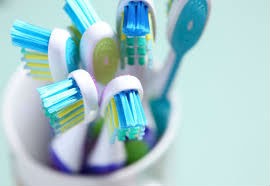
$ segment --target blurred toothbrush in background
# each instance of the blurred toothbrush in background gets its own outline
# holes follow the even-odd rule
[[[66,4],[64,6],[65,11],[72,21],[74,25],[79,31],[82,35],[80,43],[80,54],[82,62],[82,67],[92,75],[98,83],[98,91],[102,92],[102,87],[115,77],[119,64],[119,56],[120,56],[115,34],[110,25],[100,20],[100,19],[96,12],[93,8],[91,4],[88,0],[66,0]]]
[[[39,88],[38,89],[42,103],[45,114],[49,119],[51,127],[56,135],[63,133],[81,122],[91,122],[95,120],[98,114],[99,105],[98,104],[98,94],[96,88],[95,83],[89,73],[83,70],[76,70],[71,73],[67,79],[62,81]]]
[[[170,53],[162,71],[158,72],[157,76],[159,76],[156,81],[156,83],[159,95],[154,99],[150,101],[150,106],[157,124],[158,124],[158,131],[159,135],[162,135],[166,128],[167,123],[170,116],[171,108],[170,103],[168,99],[168,95],[175,77],[176,77],[178,68],[183,57],[199,40],[205,28],[210,12],[210,0],[176,0],[172,3],[168,21],[169,19],[168,28],[168,38],[172,49]]]
[[[86,160],[86,166],[84,172],[84,173],[91,174],[100,175],[107,174],[120,169],[124,167],[126,163],[126,155],[124,143],[117,141],[114,144],[110,143],[110,138],[109,134],[108,127],[103,124],[102,128],[96,143],[95,144],[91,151]]]
[[[74,70],[78,69],[79,56],[78,52],[78,48],[72,38],[68,31],[61,29],[57,29],[50,30],[29,24],[25,22],[17,20],[15,21],[11,30],[11,37],[13,45],[17,46],[22,48],[21,52],[23,55],[22,61],[25,62],[24,68],[33,79],[48,81],[59,81],[67,78],[68,74]]]
[[[154,4],[152,0],[120,0],[118,7],[117,18],[117,24],[118,36],[120,41],[121,61],[121,68],[125,70],[126,65],[131,66],[146,66],[151,67],[153,62],[153,54],[152,50],[156,32],[155,17],[155,13]]]
[[[112,80],[105,88],[102,97],[100,109],[101,115],[105,120],[105,124],[109,128],[110,136],[110,142],[114,144],[116,137],[120,141],[124,141],[128,139],[133,140],[140,140],[143,138],[145,129],[147,122],[144,110],[142,104],[143,91],[142,86],[140,82],[137,78],[133,76],[126,75],[124,76],[120,76]]]

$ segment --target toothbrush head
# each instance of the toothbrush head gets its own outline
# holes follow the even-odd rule
[[[52,84],[39,88],[38,89],[44,110],[46,116],[50,119],[50,124],[55,134],[59,134],[64,132],[74,126],[83,121],[91,122],[96,118],[98,110],[98,95],[95,84],[92,78],[86,71],[82,70],[76,70],[70,74],[68,79]]]
[[[34,79],[52,80],[57,81],[65,79],[68,75],[68,73],[78,69],[78,63],[79,57],[78,52],[78,48],[68,32],[66,30],[58,29],[53,29],[52,31],[17,20],[15,21],[11,30],[11,34],[12,42],[14,45],[22,48],[23,60],[26,64],[25,63],[25,68]]]
[[[125,65],[133,65],[137,64],[141,66],[147,65],[150,67],[152,66],[153,58],[152,50],[153,44],[155,37],[155,13],[153,3],[153,1],[149,0],[140,0],[142,1],[135,0],[131,1],[129,0],[120,1],[118,8],[118,17],[117,24],[118,36],[120,41],[121,59],[121,69],[125,68]]]
[[[112,144],[117,136],[119,141],[124,141],[128,139],[133,140],[139,139],[140,141],[144,135],[145,128],[147,124],[145,113],[142,104],[141,99],[143,95],[143,91],[142,86],[140,82],[136,77],[127,75],[123,76],[120,76],[112,80],[105,88],[103,94],[101,105],[101,115],[105,118],[105,122],[108,126],[110,134],[110,137]]]
[[[181,1],[174,1],[169,15],[168,35],[171,43],[172,47],[176,53],[185,53],[195,45],[201,36],[206,25],[207,20],[210,12],[210,0],[185,0]]]
[[[120,57],[118,45],[115,36],[115,34],[112,29],[107,23],[101,21],[88,28],[86,32],[83,35],[80,44],[80,53],[82,61],[82,67],[92,75],[95,77],[95,80],[103,85],[105,85],[114,78],[117,72],[119,64],[119,57]]]
[[[91,4],[88,0],[66,0],[66,5],[65,3],[64,9],[76,27],[80,32],[82,36],[80,43],[80,55],[82,63],[82,68],[89,72],[89,73],[95,77],[96,81],[104,85],[108,83],[112,79],[113,79],[117,71],[119,62],[119,56],[120,56],[118,47],[114,32],[110,26],[106,22],[101,21]]]

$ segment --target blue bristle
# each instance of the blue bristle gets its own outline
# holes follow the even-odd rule
[[[64,7],[65,12],[66,12],[74,24],[80,32],[82,35],[85,31],[85,30],[95,23],[100,20],[100,19],[96,12],[88,0],[66,0],[66,3]]]
[[[70,128],[76,125],[84,119],[84,107],[81,93],[79,88],[76,82],[73,78],[70,78],[59,82],[39,88],[38,89],[39,94],[42,101],[43,108],[47,117],[49,118],[50,124],[53,130],[56,135],[64,132]]]
[[[55,113],[81,99],[82,99],[82,94],[81,96],[80,90],[75,81],[71,78],[69,78],[69,79],[46,86],[38,89],[39,94],[43,104],[44,109],[50,114]]]
[[[146,6],[143,2],[139,2],[138,4],[137,13],[137,26],[136,24],[138,32],[141,31],[138,35],[141,36],[145,35],[149,33],[150,33],[150,27],[148,13],[148,6]]]
[[[80,94],[79,94],[77,89],[73,88],[72,92],[69,92],[66,97],[55,101],[54,104],[49,104],[45,105],[44,103],[45,110],[46,108],[49,114],[55,113],[66,107],[75,103],[82,98]]]
[[[51,34],[51,31],[37,26],[32,25],[22,21],[16,20],[18,21],[15,21],[11,30],[11,33],[12,43],[16,46],[33,50],[43,53],[48,53],[48,45]]]
[[[129,92],[123,92],[119,94],[120,100],[122,104],[123,113],[118,112],[120,113],[117,114],[123,114],[123,115],[125,119],[125,126],[130,127],[130,126],[134,126],[135,124],[133,116],[130,108],[130,104],[127,98]],[[136,116],[136,113],[132,113],[135,114]]]
[[[136,28],[136,12],[135,7],[136,9],[135,5],[136,6],[135,2],[131,2],[128,4],[129,5],[125,7],[124,12],[124,17],[123,32],[127,35],[133,35]]]
[[[133,97],[136,103],[135,105],[137,106],[138,119],[138,123],[142,123],[146,124],[146,117],[144,112],[142,103],[138,94],[139,93],[135,93],[134,91],[133,96]]]
[[[124,33],[128,36],[145,36],[145,35],[150,33],[150,27],[148,13],[148,6],[144,3],[140,1],[139,2],[135,2],[131,1],[124,9],[124,14],[123,29],[122,27],[123,33]]]
[[[129,92],[128,95],[128,100],[130,104],[131,111],[132,113],[136,113],[137,107],[134,99],[133,98],[134,95],[132,94],[135,92]],[[135,114],[133,114],[134,120],[135,123],[139,123],[138,120],[138,116]]]
[[[145,115],[143,108],[138,91],[132,90],[129,91],[126,91],[122,92],[117,95],[114,96],[115,101],[117,109],[117,111],[119,122],[119,129],[118,138],[122,138],[124,136],[121,136],[125,133],[127,138],[132,139],[136,137],[140,137],[143,135],[146,124],[147,123]],[[123,133],[123,131],[127,131],[126,132]]]
[[[125,118],[123,106],[122,102],[120,98],[120,97],[119,93],[118,95],[115,95],[114,97],[117,109],[119,122],[119,127],[122,128],[126,128],[127,126],[126,118]]]

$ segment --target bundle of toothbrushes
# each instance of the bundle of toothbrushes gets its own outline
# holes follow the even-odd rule
[[[209,2],[205,0],[173,1],[168,2],[169,21],[168,30],[169,39],[172,49],[164,68],[160,73],[153,69],[154,61],[153,51],[156,37],[156,14],[153,0],[120,0],[116,17],[117,25],[116,34],[111,26],[101,19],[88,0],[66,0],[63,8],[73,24],[65,29],[56,28],[51,30],[21,21],[15,21],[11,30],[12,43],[16,46],[21,48],[23,67],[27,75],[37,81],[46,81],[46,85],[37,89],[43,109],[52,131],[52,138],[48,150],[52,165],[56,169],[65,173],[78,173],[103,175],[116,171],[137,161],[148,153],[155,145],[166,129],[170,112],[170,102],[168,98],[168,94],[175,76],[182,57],[197,41],[201,35],[209,14]]]

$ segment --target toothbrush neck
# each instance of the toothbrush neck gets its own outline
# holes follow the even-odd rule
[[[168,95],[174,81],[176,77],[177,73],[179,67],[184,54],[183,52],[179,53],[175,53],[174,51],[174,57],[172,58],[168,61],[167,62],[166,67],[167,65],[170,69],[169,68],[168,78],[164,86],[161,96],[163,98],[167,98]]]

